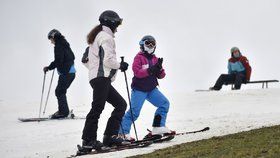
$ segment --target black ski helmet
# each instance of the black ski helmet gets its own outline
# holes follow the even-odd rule
[[[156,41],[154,37],[150,35],[147,35],[143,37],[139,43],[140,47],[141,50],[144,51],[146,51],[144,49],[144,45],[146,41],[149,42],[154,42],[156,47]]]
[[[119,17],[119,15],[115,12],[111,10],[107,10],[105,11],[101,14],[99,18],[100,24],[108,27],[114,32],[117,27],[121,24],[123,19]]]
[[[48,33],[48,37],[49,41],[52,37],[53,40],[55,37],[62,36],[60,32],[58,30],[54,29],[53,29]]]

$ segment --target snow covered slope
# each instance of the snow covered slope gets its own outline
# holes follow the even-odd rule
[[[257,90],[223,91],[215,92],[197,92],[182,94],[173,94],[168,96],[171,103],[170,111],[167,120],[167,126],[171,129],[178,131],[188,131],[200,129],[209,125],[210,131],[191,135],[179,136],[167,143],[158,144],[154,144],[147,148],[132,150],[121,151],[116,153],[110,153],[97,155],[96,157],[123,157],[151,152],[157,149],[181,143],[213,137],[262,127],[280,124],[280,89],[261,89]],[[1,110],[0,121],[1,126],[0,135],[0,151],[1,157],[66,157],[76,152],[76,144],[81,143],[81,136],[84,123],[84,120],[69,120],[26,123],[22,123],[17,120],[18,117],[36,117],[38,114],[38,103],[23,103],[1,100],[0,103]],[[146,128],[151,128],[152,121],[155,108],[146,102],[144,106],[140,117],[136,124],[139,137],[142,138],[146,133]],[[108,118],[112,109],[109,105],[104,111],[100,120],[99,127],[98,138],[102,140],[102,135]],[[82,105],[80,106],[72,106],[77,115],[82,116],[86,115],[91,105]],[[49,105],[50,110],[55,110],[56,105]]]

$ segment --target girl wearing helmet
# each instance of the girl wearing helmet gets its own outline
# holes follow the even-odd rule
[[[123,98],[116,90],[111,84],[115,79],[118,69],[121,69],[122,71],[126,71],[128,67],[128,64],[124,62],[118,63],[116,56],[114,34],[116,31],[117,27],[121,24],[122,20],[116,12],[108,10],[102,13],[99,18],[100,24],[91,30],[87,37],[87,41],[89,45],[89,47],[83,57],[82,61],[89,71],[89,81],[91,86],[93,90],[93,96],[92,107],[86,118],[82,137],[83,141],[82,148],[83,152],[89,152],[93,149],[98,150],[103,146],[122,145],[128,143],[118,136],[118,131],[121,120],[125,112],[127,106],[126,102]],[[114,109],[111,116],[108,120],[103,139],[103,143],[97,140],[97,135],[98,121],[101,114],[104,108],[106,102],[107,102],[113,105]]]
[[[123,118],[121,127],[119,131],[120,135],[124,136],[126,140],[132,141],[136,140],[130,136],[131,125],[133,121],[137,120],[145,100],[149,101],[152,104],[157,107],[154,117],[152,125],[153,129],[151,133],[146,136],[160,135],[165,134],[172,134],[176,132],[169,130],[166,126],[166,121],[167,115],[169,108],[169,102],[167,98],[161,93],[157,87],[158,83],[157,79],[161,79],[165,77],[165,71],[162,66],[163,58],[159,58],[154,54],[156,47],[156,39],[152,36],[148,35],[143,37],[139,43],[141,51],[135,56],[132,68],[134,73],[131,86],[132,87],[131,100],[131,108],[126,113]],[[133,116],[130,114],[133,113]]]

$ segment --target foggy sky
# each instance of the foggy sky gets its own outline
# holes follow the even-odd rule
[[[123,19],[123,23],[118,29],[116,35],[117,57],[125,56],[125,60],[131,65],[134,57],[139,50],[138,42],[146,34],[153,35],[157,41],[156,56],[164,58],[163,66],[166,70],[167,75],[165,79],[159,81],[161,90],[168,96],[174,93],[199,89],[207,89],[214,84],[220,73],[227,73],[227,61],[230,56],[230,48],[234,46],[239,47],[242,53],[248,58],[253,70],[251,80],[268,79],[280,79],[279,63],[280,11],[280,0],[174,0],[170,1],[154,0],[143,0],[139,1],[127,0],[104,0],[100,1],[90,0],[0,0],[0,20],[1,25],[0,34],[0,100],[11,101],[39,103],[41,92],[43,76],[42,68],[48,65],[53,59],[53,47],[47,38],[47,33],[54,28],[60,30],[70,44],[76,56],[75,65],[77,72],[76,78],[68,92],[68,99],[71,104],[87,104],[91,102],[92,91],[88,81],[88,70],[79,62],[86,47],[86,35],[93,27],[99,24],[98,18],[102,11],[110,9],[116,11]],[[118,72],[117,80],[113,84],[118,91],[127,99],[124,78],[122,73]],[[53,82],[50,102],[56,104],[54,90],[57,83],[57,73]],[[129,83],[133,77],[131,67],[127,73]],[[49,87],[50,71],[47,75],[46,89]],[[250,85],[243,88],[260,88],[261,85]],[[270,87],[279,87],[279,84],[270,84]]]

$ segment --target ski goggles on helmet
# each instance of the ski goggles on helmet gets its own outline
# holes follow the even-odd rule
[[[154,41],[146,40],[145,42],[144,40],[144,45],[149,48],[154,48],[156,46],[156,42]]]
[[[119,19],[112,21],[110,21],[118,26],[122,24],[123,19],[119,18]]]
[[[121,18],[118,22],[119,25],[122,25],[123,18],[122,20]]]

